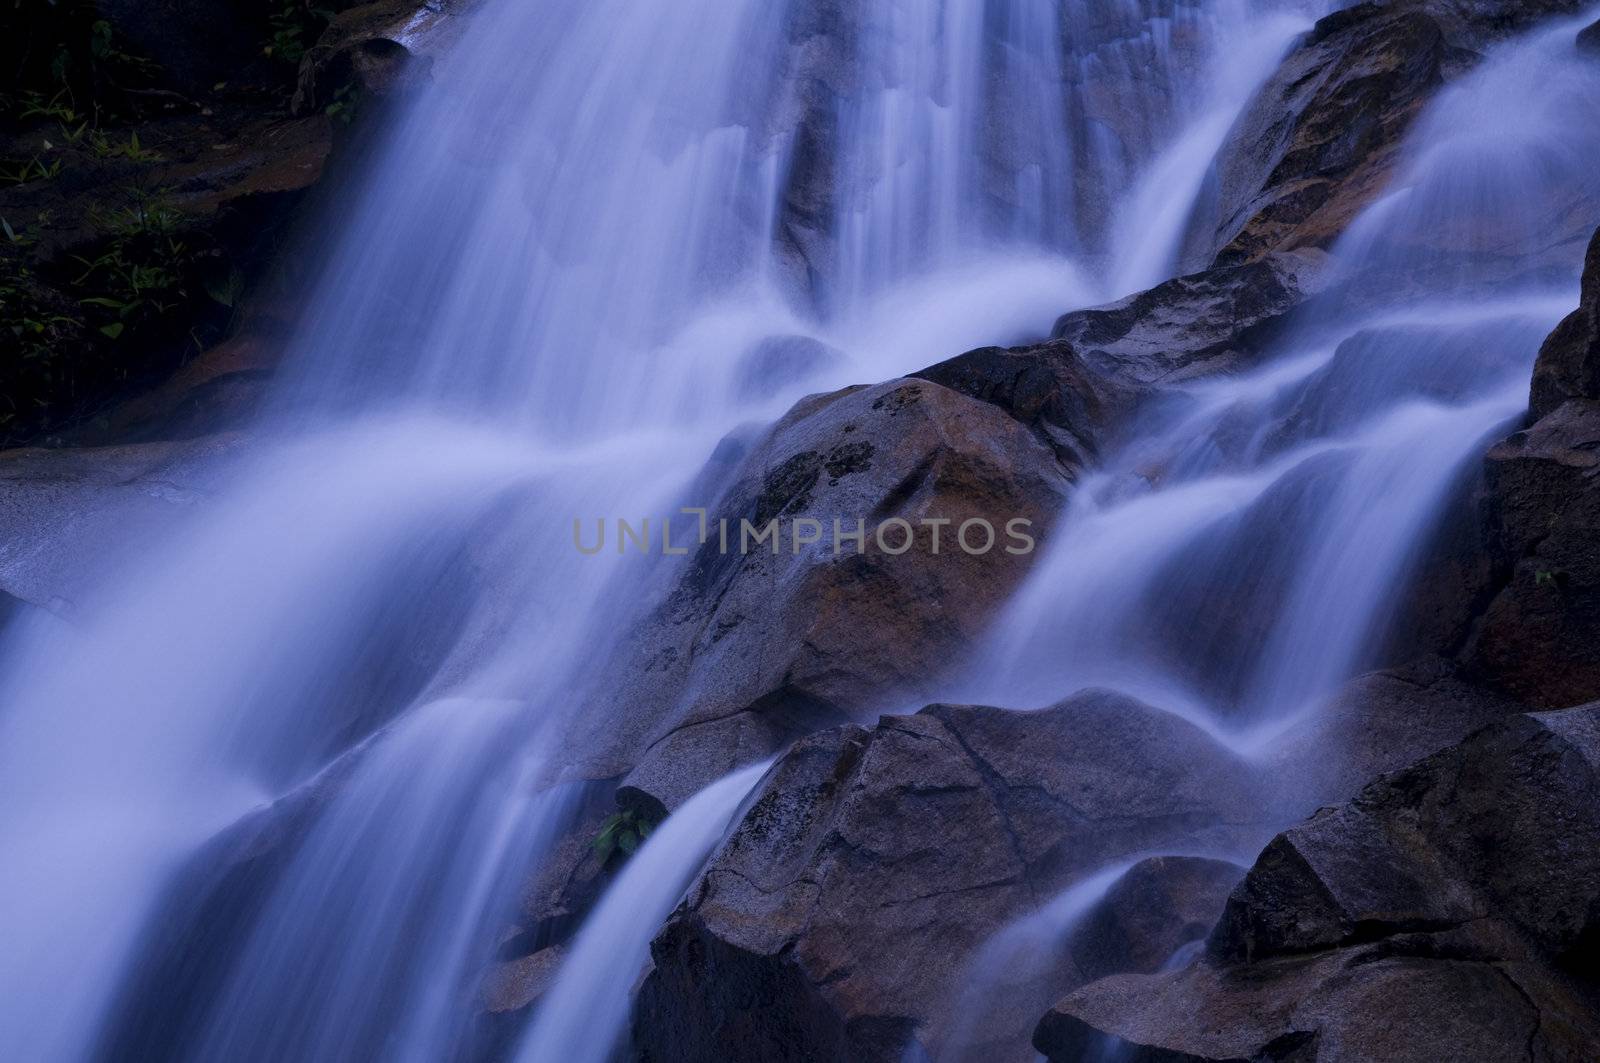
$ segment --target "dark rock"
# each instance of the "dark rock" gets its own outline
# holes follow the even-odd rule
[[[907,379],[804,399],[739,462],[731,485],[710,508],[709,536],[677,567],[661,566],[670,585],[622,648],[622,659],[592,699],[613,709],[574,713],[575,747],[597,751],[593,760],[571,768],[591,778],[615,777],[644,762],[668,761],[667,771],[643,768],[630,787],[649,774],[662,781],[661,803],[666,807],[745,760],[765,756],[793,737],[882,706],[884,698],[923,696],[956,667],[1033,560],[1023,544],[1006,536],[1007,521],[1029,520],[1034,537],[1044,535],[1069,486],[1052,456],[1028,431],[995,407],[924,380]],[[895,555],[877,544],[874,528],[897,518],[914,526],[915,546]],[[956,544],[961,523],[984,519],[996,529],[996,543],[984,553],[968,553]],[[741,520],[758,529],[777,519],[783,543],[740,543]],[[822,541],[794,549],[792,530],[799,519],[816,519]],[[850,539],[833,542],[835,519],[845,534],[863,520],[868,535],[864,552]],[[674,526],[674,541],[695,546],[693,518]],[[937,554],[925,519],[946,519]],[[904,534],[889,524],[884,540],[897,549]],[[717,520],[728,519],[728,549],[721,549]],[[967,538],[976,549],[986,538],[976,525]]]
[[[1320,291],[1327,260],[1321,252],[1309,249],[1293,253],[1275,254],[1243,266],[1212,269],[1174,279],[1110,305],[1070,313],[1057,320],[1051,338],[1068,342],[1094,370],[1127,387],[1146,387],[1174,384],[1213,374],[1236,372],[1250,367],[1280,333],[1289,314]]]
[[[365,96],[385,97],[425,82],[435,58],[450,35],[450,16],[459,3],[446,0],[377,0],[348,9],[335,16],[301,61],[297,86],[291,106],[295,114],[311,113],[335,102],[341,90],[355,89]]]
[[[1286,58],[1240,119],[1218,158],[1219,211],[1216,240],[1219,264],[1250,261],[1273,250],[1326,245],[1381,191],[1391,174],[1402,139],[1425,100],[1442,84],[1451,52],[1438,21],[1414,6],[1361,3],[1324,18]]]
[[[1529,410],[1536,419],[1551,413],[1569,399],[1600,400],[1600,230],[1597,230],[1589,245],[1584,264],[1580,305],[1558,325],[1542,345],[1534,368]]]
[[[1183,842],[1229,851],[1259,835],[1257,802],[1242,763],[1189,723],[1119,695],[1091,690],[1039,713],[938,704],[914,716],[882,718],[874,728],[848,727],[803,738],[778,763],[735,831],[652,946],[654,962],[637,1004],[634,1042],[640,1059],[896,1060],[914,1036],[925,1047],[935,1047],[956,1018],[943,1006],[966,959],[996,931],[1070,883],[1124,855]],[[1133,922],[1112,915],[1092,950],[1101,964],[1159,951],[1162,945],[1132,943]],[[1174,921],[1187,923],[1191,904],[1172,886]]]
[[[1058,320],[1047,343],[1015,348],[986,347],[967,352],[915,374],[998,406],[1034,431],[1056,454],[1063,467],[1075,475],[1096,457],[1103,437],[1124,418],[1136,402],[1158,388],[1210,374],[1235,372],[1249,366],[1284,325],[1289,314],[1317,292],[1325,256],[1314,251],[1271,256],[1260,262],[1177,278],[1109,305],[1069,313]]]
[[[1570,400],[1529,428],[1495,445],[1487,455],[1484,492],[1488,551],[1499,575],[1497,588],[1464,653],[1473,674],[1536,707],[1561,707],[1600,698],[1600,493],[1594,482],[1600,463],[1600,402]]]
[[[1300,812],[1348,800],[1371,780],[1457,742],[1478,729],[1520,711],[1524,705],[1461,678],[1456,664],[1442,657],[1425,657],[1395,668],[1372,672],[1351,680],[1336,696],[1274,743],[1268,777],[1282,781],[1283,797]]]
[[[1437,1060],[1582,1059],[1600,1036],[1600,1003],[1593,994],[1594,946],[1600,922],[1600,706],[1511,717],[1368,786],[1346,806],[1325,810],[1273,840],[1235,891],[1210,938],[1207,959],[1178,972],[1153,976],[1117,975],[1067,995],[1041,1022],[1034,1043],[1053,1060],[1076,1060],[1110,1042],[1135,1060],[1356,1059]]]
[[[1600,21],[1596,21],[1579,32],[1576,38],[1576,44],[1580,51],[1592,55],[1600,55]]]
[[[1072,936],[1070,947],[1071,958],[1086,983],[1116,973],[1153,973],[1162,969],[1182,947],[1207,937],[1228,897],[1245,872],[1241,866],[1225,861],[1197,857],[1161,856],[1141,860],[1120,877]]]

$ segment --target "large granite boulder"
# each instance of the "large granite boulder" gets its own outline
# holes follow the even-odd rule
[[[1196,726],[1118,694],[1091,690],[1038,713],[936,704],[913,716],[884,717],[871,729],[849,726],[802,739],[774,768],[730,838],[653,944],[654,965],[640,992],[635,1019],[635,1052],[644,1060],[895,1060],[913,1040],[934,1052],[957,1018],[945,1004],[970,957],[995,932],[1089,874],[1124,858],[1177,847],[1236,852],[1263,836],[1258,798],[1244,764]],[[1110,915],[1084,948],[1090,966],[1146,961],[1131,933],[1125,916]]]
[[[674,541],[692,550],[620,653],[615,686],[601,686],[596,701],[627,704],[627,712],[578,712],[573,747],[595,752],[573,771],[591,778],[611,778],[633,769],[627,785],[668,809],[739,764],[761,758],[795,737],[886,705],[886,699],[927,697],[941,677],[950,674],[1031,565],[1034,551],[1011,531],[1040,539],[1063,503],[1070,482],[1053,455],[1031,432],[996,407],[926,380],[902,379],[868,388],[857,387],[804,399],[741,456],[727,458],[729,484],[708,507],[706,541],[698,543],[693,516],[673,527]],[[780,541],[753,538],[775,522]],[[865,542],[846,538],[861,522]]]
[[[1488,1060],[1586,1058],[1600,1039],[1600,995],[1594,990],[1596,944],[1600,931],[1600,706],[1512,716],[1406,768],[1378,779],[1343,807],[1326,809],[1271,841],[1230,899],[1202,960],[1181,971],[1152,976],[1116,975],[1064,997],[1041,1022],[1034,1043],[1052,1060],[1076,1060],[1111,1045],[1133,1060]]]

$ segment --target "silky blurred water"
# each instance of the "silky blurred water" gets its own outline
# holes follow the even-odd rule
[[[218,472],[225,488],[104,562],[109,573],[67,623],[33,618],[0,646],[0,941],[0,1057],[54,1062],[109,1055],[136,1033],[171,1058],[442,1058],[461,1038],[475,979],[573,798],[535,785],[581,752],[559,746],[572,687],[607,665],[607,599],[636,576],[616,558],[578,559],[569,546],[572,514],[661,512],[734,425],[773,418],[804,393],[906,373],[976,345],[1043,338],[1056,315],[1158,281],[1180,265],[1212,158],[1239,110],[1321,5],[1164,3],[1157,0],[786,0],[488,0],[390,129],[358,191],[329,218],[318,280],[253,443]],[[1485,433],[1518,409],[1533,345],[1569,292],[1508,293],[1486,313],[1499,352],[1478,362],[1451,362],[1449,285],[1419,310],[1426,343],[1385,317],[1320,321],[1259,375],[1193,390],[1192,403],[1082,485],[1055,547],[1001,624],[981,675],[985,695],[1009,704],[1045,703],[1089,681],[1118,684],[1225,735],[1289,718],[1358,666],[1455,470]],[[1549,39],[1511,49],[1425,114],[1396,190],[1338,249],[1344,270],[1412,268],[1442,278],[1426,234],[1455,218],[1493,213],[1502,258],[1534,238],[1519,205],[1592,158],[1594,79]],[[204,944],[211,983],[171,1005],[174,1029],[134,1029],[157,960],[147,952],[187,876],[251,817],[300,800],[341,756],[353,756],[345,782],[294,838],[234,936]],[[1223,588],[1257,569],[1277,593],[1269,631],[1167,660],[1152,633],[1191,622],[1174,569]],[[839,353],[750,388],[752,359],[767,339],[815,338]],[[1304,477],[1303,521],[1258,550],[1259,503]],[[634,914],[674,902],[691,861],[630,893]],[[1363,329],[1377,353],[1350,371],[1359,386],[1320,396]],[[1448,365],[1454,393],[1417,388],[1403,366]],[[567,974],[553,997],[600,1008],[590,975]],[[1297,403],[1319,411],[1306,439],[1272,434]],[[1242,420],[1257,429],[1242,449],[1207,442]],[[661,829],[713,835],[700,813]],[[1153,455],[1171,470],[1156,483],[1137,475]]]

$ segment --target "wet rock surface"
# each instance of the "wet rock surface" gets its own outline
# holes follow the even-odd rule
[[[1595,489],[1594,471],[1600,462],[1600,403],[1573,399],[1529,428],[1495,445],[1487,455],[1485,502],[1489,554],[1499,571],[1498,589],[1480,619],[1465,654],[1468,666],[1481,677],[1538,707],[1560,707],[1600,696],[1600,654],[1596,650],[1596,636],[1600,631],[1600,492]]]
[[[652,946],[654,962],[635,1011],[634,1041],[640,1059],[897,1059],[911,1039],[935,1046],[954,1017],[943,1008],[957,970],[950,960],[968,955],[998,929],[1077,879],[1122,856],[1180,842],[1233,850],[1260,837],[1259,806],[1239,761],[1192,725],[1120,695],[1090,691],[1038,713],[938,704],[912,716],[883,717],[874,728],[846,727],[802,739],[774,768],[733,834]],[[1114,904],[1085,946],[1095,965],[1141,962],[1166,944],[1133,929]],[[1185,925],[1190,902],[1174,884],[1169,893],[1172,922]]]
[[[1444,84],[1472,68],[1488,48],[1544,18],[1579,11],[1580,5],[1561,0],[1529,5],[1493,0],[1462,4],[1435,0],[1412,0],[1400,3],[1358,3],[1326,16],[1292,49],[1237,124],[1217,159],[1216,240],[1219,265],[1252,260],[1274,250],[1329,245],[1365,207],[1383,194],[1401,157],[1401,142],[1422,109]]]
[[[1049,342],[1020,348],[983,347],[957,356],[915,374],[997,406],[1031,429],[1053,451],[1066,472],[1076,476],[1097,457],[1108,436],[1125,423],[1135,405],[1160,388],[1205,376],[1238,372],[1249,367],[1294,312],[1320,291],[1325,255],[1313,250],[1273,256],[1244,266],[1216,269],[1177,278],[1109,305],[1071,312],[1056,321]]]
[[[1464,678],[1457,663],[1442,657],[1432,656],[1357,677],[1324,705],[1274,743],[1267,776],[1281,782],[1286,795],[1303,811],[1348,800],[1371,780],[1455,743],[1482,727],[1501,720],[1525,708],[1520,702]]]
[[[1568,399],[1600,399],[1600,230],[1597,230],[1589,245],[1584,261],[1580,305],[1558,325],[1541,347],[1534,369],[1530,400],[1530,412],[1535,419],[1553,413]]]
[[[1185,947],[1205,939],[1245,869],[1228,861],[1189,856],[1150,857],[1133,865],[1117,880],[1072,935],[1070,946],[1072,960],[1084,983],[1118,973],[1154,973],[1166,967]]]
[[[1052,1060],[1080,1059],[1109,1038],[1135,1060],[1306,1059],[1486,1060],[1583,1058],[1600,1034],[1600,1002],[1592,953],[1600,913],[1600,709],[1586,708],[1509,717],[1436,754],[1373,782],[1345,806],[1327,809],[1272,840],[1232,895],[1201,960],[1183,971],[1155,976],[1118,975],[1084,987],[1060,1001],[1041,1023],[1034,1042]]]
[[[1579,308],[1562,321],[1543,344],[1534,371],[1528,426],[1495,444],[1487,453],[1477,499],[1481,536],[1476,563],[1488,569],[1486,600],[1461,655],[1473,675],[1536,707],[1559,708],[1600,698],[1600,510],[1600,492],[1594,483],[1600,452],[1600,376],[1596,376],[1597,341],[1596,307],[1600,297],[1600,236],[1589,247]]]
[[[667,807],[745,760],[769,753],[796,736],[849,719],[891,695],[914,696],[951,672],[1033,560],[1025,542],[1007,536],[1008,521],[1029,521],[1013,529],[1042,541],[1070,486],[1054,457],[1032,434],[994,406],[925,380],[903,379],[869,388],[854,388],[801,401],[734,465],[730,484],[710,508],[707,542],[699,544],[692,515],[673,528],[674,541],[692,548],[658,608],[646,617],[619,670],[623,688],[603,695],[629,703],[626,730],[584,737],[574,746],[600,751],[600,760],[583,768],[590,777],[604,778],[638,767],[628,784],[640,789],[661,785],[658,797]],[[970,520],[987,521],[995,539],[974,524],[961,547],[960,526]],[[836,519],[842,536],[865,526],[865,547],[846,537],[834,542]],[[781,541],[753,539],[775,520]],[[795,548],[793,531],[803,519],[802,534],[818,540]],[[728,546],[723,549],[718,520],[728,519]]]

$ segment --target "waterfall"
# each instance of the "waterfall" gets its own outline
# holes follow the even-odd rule
[[[574,817],[562,775],[588,751],[562,746],[583,685],[607,670],[620,612],[656,586],[623,558],[574,554],[570,520],[665,512],[734,427],[774,419],[804,394],[907,373],[976,344],[1042,339],[1055,315],[1159,280],[1182,263],[1213,159],[1236,116],[1320,3],[1210,5],[1159,0],[485,0],[425,91],[394,119],[357,194],[326,221],[319,278],[260,426],[244,451],[208,458],[225,486],[106,560],[107,574],[68,619],[29,618],[0,644],[0,941],[0,1058],[64,1063],[114,1054],[127,1037],[170,1059],[442,1059],[460,1047],[471,984],[512,916],[518,884]],[[1427,236],[1467,210],[1494,215],[1501,242],[1469,251],[1500,262],[1536,244],[1520,204],[1547,186],[1593,183],[1596,76],[1560,50],[1554,33],[1507,48],[1424,115],[1391,196],[1370,210],[1335,251],[1347,281],[1403,268],[1434,279],[1420,307],[1309,320],[1258,373],[1193,388],[1080,485],[1052,549],[1001,622],[971,688],[996,704],[1041,704],[1091,682],[1127,688],[1249,749],[1363,663],[1458,470],[1485,434],[1521,408],[1532,351],[1571,293],[1536,286],[1480,300],[1470,262],[1434,261]],[[727,777],[681,808],[632,859],[581,932],[521,1049],[527,1060],[607,1056],[649,941],[760,773]],[[208,908],[175,912],[236,832],[290,805],[309,816],[230,929],[194,960],[216,978],[148,1024],[155,944]],[[750,392],[752,357],[768,339],[814,338],[842,355]],[[1268,631],[1213,628],[1194,589],[1260,583]],[[1470,300],[1484,358],[1459,357],[1461,304]],[[1090,895],[1050,908],[1058,926]],[[337,793],[301,803],[335,772]]]
[[[564,958],[555,983],[541,1001],[517,1057],[525,1063],[560,1060],[570,1063],[604,1063],[612,1058],[625,1032],[631,998],[627,990],[647,962],[649,942],[722,836],[742,803],[768,768],[764,763],[731,773],[689,800],[654,831],[604,896]]]
[[[946,1037],[938,1059],[943,1063],[984,1058],[983,1047],[975,1042],[978,1020],[1017,1010],[1022,1027],[1031,1026],[1051,1001],[1043,1000],[1034,983],[1060,968],[1071,933],[1135,861],[1125,859],[1087,875],[1041,907],[997,931],[969,962],[961,979],[959,997],[952,1006],[954,1028]]]
[[[1256,750],[1373,660],[1399,597],[1461,471],[1491,433],[1525,409],[1529,370],[1541,340],[1572,304],[1571,279],[1495,281],[1507,264],[1536,256],[1545,240],[1527,204],[1600,191],[1590,162],[1600,150],[1595,124],[1600,74],[1571,48],[1570,25],[1498,47],[1482,66],[1440,94],[1418,121],[1389,194],[1366,210],[1333,250],[1335,289],[1360,293],[1303,318],[1259,369],[1235,378],[1194,384],[1182,398],[1150,413],[1125,447],[1083,484],[1064,517],[1057,541],[1008,609],[962,696],[1003,704],[1040,704],[1084,685],[1114,686],[1185,716],[1245,751]],[[1380,289],[1404,276],[1414,286],[1401,305],[1385,305]]]

